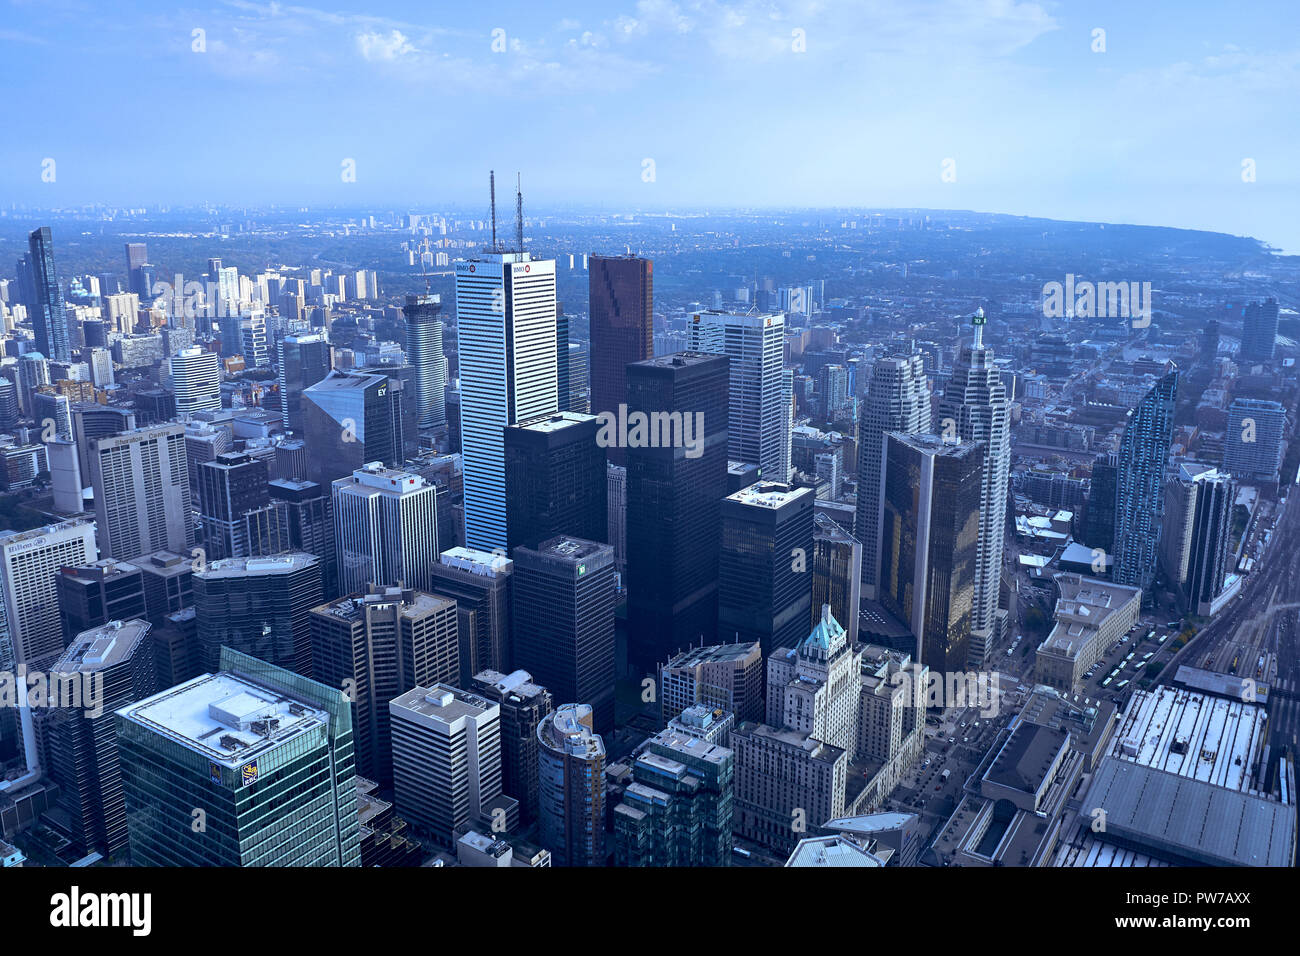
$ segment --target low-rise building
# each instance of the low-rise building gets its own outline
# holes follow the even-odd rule
[[[1140,588],[1115,584],[1074,573],[1060,573],[1054,578],[1058,594],[1054,615],[1055,623],[1047,638],[1037,649],[1035,673],[1037,681],[1065,692],[1078,690],[1083,676],[1104,653],[1107,647],[1119,640],[1138,620],[1142,593]]]

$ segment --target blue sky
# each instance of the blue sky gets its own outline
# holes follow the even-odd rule
[[[0,0],[0,59],[7,120],[0,135],[0,201],[47,206],[217,202],[482,206],[488,167],[509,178],[520,169],[529,208],[579,201],[614,209],[716,206],[918,206],[1191,227],[1255,236],[1300,253],[1300,4],[1282,0],[1254,3],[967,0],[607,0],[603,2],[290,4],[236,0],[160,3]],[[341,180],[343,160],[355,160],[356,182]],[[56,160],[54,183],[40,178],[45,158]],[[1255,182],[1241,180],[1245,160],[1254,160]],[[1093,52],[1096,29],[1105,30],[1105,52]],[[954,160],[955,182],[942,181],[946,159]]]

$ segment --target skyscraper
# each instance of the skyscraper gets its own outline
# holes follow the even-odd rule
[[[287,546],[290,550],[310,552],[321,558],[324,595],[331,597],[338,595],[336,548],[332,514],[332,499],[323,488],[314,482],[281,479],[268,482],[268,493],[283,522]]]
[[[1284,407],[1279,402],[1247,398],[1236,398],[1230,407],[1225,437],[1223,464],[1225,469],[1240,480],[1248,482],[1277,482],[1284,454],[1287,417]]]
[[[637,444],[627,449],[627,516],[629,661],[649,673],[678,649],[712,641],[717,631],[718,566],[721,534],[721,502],[727,491],[728,357],[688,352],[654,358],[627,366],[627,404],[630,418],[632,413],[679,415],[684,428],[691,421],[693,448]]]
[[[1000,638],[999,603],[1011,453],[1009,410],[1005,389],[991,349],[983,344],[984,312],[980,307],[971,318],[974,331],[973,344],[961,347],[950,379],[945,388],[936,418],[940,433],[983,444],[982,496],[975,590],[970,642],[970,665],[982,669],[994,644]]]
[[[632,767],[632,783],[625,789],[622,802],[614,808],[615,865],[619,866],[730,866],[733,857],[732,818],[734,754],[730,749],[679,733],[670,727],[648,740]]]
[[[1217,602],[1224,593],[1227,573],[1231,570],[1231,539],[1233,510],[1238,488],[1231,476],[1211,468],[1193,476],[1193,482],[1198,485],[1193,523],[1186,589],[1189,607],[1194,606],[1197,614],[1208,617],[1218,610]]]
[[[570,342],[565,350],[558,352],[557,361],[560,368],[564,369],[564,376],[560,382],[558,391],[560,410],[586,414],[590,412],[590,398],[589,375],[587,348],[581,342]]]
[[[90,457],[94,439],[115,435],[136,427],[135,413],[129,408],[86,402],[77,402],[71,406],[73,429],[73,437],[77,447],[82,483],[88,487],[91,483]]]
[[[304,390],[325,378],[332,369],[332,350],[327,335],[322,332],[290,332],[278,342],[278,372],[282,421],[285,428],[300,436],[304,431],[302,396]]]
[[[509,425],[504,432],[507,548],[534,547],[543,540],[562,534],[603,542],[607,532],[607,495],[606,450],[597,443],[597,418],[567,411]]]
[[[1164,490],[1164,509],[1161,543],[1162,562],[1168,581],[1178,592],[1189,612],[1208,617],[1216,610],[1215,601],[1223,594],[1229,562],[1232,514],[1238,486],[1231,476],[1209,466],[1184,463]]]
[[[537,729],[539,744],[539,829],[541,844],[550,849],[556,866],[604,866],[606,861],[604,800],[605,794],[604,776],[606,752],[602,737],[594,732],[591,706],[578,703],[566,703],[542,720]]]
[[[266,315],[260,308],[243,314],[229,315],[221,318],[222,338],[222,351],[227,357],[242,356],[248,368],[261,368],[270,364]]]
[[[84,854],[96,849],[108,855],[127,850],[128,830],[113,711],[154,694],[156,688],[152,644],[149,639],[150,624],[141,620],[113,620],[75,635],[64,653],[52,667],[50,678],[55,701],[81,701],[82,706],[57,706],[46,723],[50,778],[59,785],[59,808],[64,812],[52,816],[56,826]],[[84,699],[84,687],[98,685],[98,700],[91,706]]]
[[[488,825],[501,821],[504,830],[517,823],[517,802],[503,794],[499,706],[494,702],[444,683],[428,687],[416,687],[390,701],[394,790],[397,809],[410,822],[427,831],[442,847],[454,846],[456,828],[469,824]]]
[[[223,646],[249,654],[304,676],[312,675],[310,611],[322,603],[320,559],[307,553],[289,553],[274,556],[229,558],[211,562],[193,574],[193,588],[201,663],[206,670],[217,670]]]
[[[1240,353],[1242,359],[1269,362],[1275,354],[1279,317],[1279,304],[1274,297],[1261,302],[1252,302],[1245,306],[1243,314],[1243,328]]]
[[[139,866],[360,866],[359,831],[350,706],[343,692],[226,648],[222,650],[218,669],[116,711],[117,733],[132,862]]]
[[[765,655],[793,645],[807,635],[812,592],[814,493],[812,488],[794,488],[784,483],[760,482],[726,497],[721,503],[721,542],[718,601],[718,637],[725,642],[759,642]]]
[[[688,329],[688,348],[693,351],[726,355],[729,359],[728,458],[757,465],[763,474],[781,478],[786,419],[782,373],[785,321],[781,313],[743,315],[709,311],[693,314]]]
[[[94,489],[97,532],[100,548],[104,556],[126,558],[160,549],[188,553],[194,542],[189,481],[183,425],[171,424],[134,429],[115,436],[94,439],[89,457],[91,485]]]
[[[403,311],[406,323],[406,358],[416,370],[418,418],[418,427],[423,430],[446,424],[444,394],[447,377],[447,365],[443,350],[443,324],[440,317],[440,296],[435,294],[407,295]]]
[[[69,399],[64,395],[54,391],[52,386],[41,386],[32,395],[33,402],[32,415],[43,431],[52,425],[54,436],[71,439],[72,435],[72,423]]]
[[[141,572],[145,601],[145,617],[156,627],[160,627],[167,615],[193,606],[193,574],[195,562],[189,554],[182,556],[166,550],[134,557],[130,563]]]
[[[1116,494],[1115,545],[1113,581],[1147,590],[1151,587],[1158,563],[1160,530],[1163,507],[1164,472],[1172,441],[1178,372],[1173,370],[1157,380],[1139,404],[1128,412],[1120,447]]]
[[[770,656],[767,661],[767,724],[777,728],[789,728],[844,750],[852,762],[856,753],[863,649],[832,616],[828,605],[823,605],[818,622],[801,641]]]
[[[374,462],[333,483],[332,490],[339,588],[346,594],[366,591],[373,584],[432,590],[432,570],[438,557],[437,538],[436,488],[417,475],[390,469]]]
[[[653,358],[653,260],[630,256],[610,257],[592,255],[588,257],[589,283],[591,413],[617,412],[618,406],[626,401],[626,364]],[[625,464],[625,451],[620,446],[608,449],[611,463]]]
[[[886,439],[884,485],[884,508],[881,525],[880,600],[886,609],[907,624],[916,638],[917,660],[937,675],[966,670],[976,574],[982,482],[983,445],[977,443],[944,441],[940,436],[890,432]]]
[[[667,723],[688,708],[699,704],[729,712],[739,721],[764,719],[765,705],[763,694],[763,658],[760,645],[755,642],[695,647],[681,652],[662,665],[659,670],[659,698],[662,723]]]
[[[627,528],[627,468],[607,462],[607,517],[605,538],[614,550],[617,571],[622,575],[626,576]]]
[[[457,610],[455,602],[412,589],[382,588],[318,606],[310,612],[313,678],[330,686],[348,689],[352,707],[357,772],[362,776],[385,785],[392,780],[392,746],[388,702],[411,688],[455,680],[458,673],[457,640]]]
[[[144,575],[141,569],[134,564],[109,558],[82,565],[61,568],[55,580],[59,612],[65,641],[69,643],[79,634],[113,621],[127,621],[147,616]]]
[[[615,669],[615,599],[613,553],[608,545],[564,535],[545,540],[536,548],[515,548],[514,597],[512,664],[527,671],[558,700],[590,700],[596,730],[606,732],[613,729]]]
[[[25,531],[0,534],[0,582],[16,663],[32,670],[41,670],[63,652],[65,646],[62,624],[60,620],[56,578],[61,567],[89,565],[97,560],[94,522],[86,519],[71,520]]]
[[[72,359],[64,298],[54,261],[51,230],[47,227],[41,227],[29,234],[29,244],[33,286],[32,312],[31,319],[35,333],[36,350],[49,360],[67,362]]]
[[[861,603],[861,566],[863,551],[861,543],[827,515],[816,513],[814,517],[814,539],[812,561],[812,591],[811,614],[819,619],[822,605],[829,605],[835,619],[843,622],[851,635],[856,635]]]
[[[931,416],[922,355],[917,353],[905,358],[883,358],[876,361],[866,395],[862,403],[858,427],[859,457],[855,535],[863,544],[862,581],[862,598],[877,601],[879,593],[879,569],[881,561],[881,521],[884,505],[883,465],[887,432],[918,434],[929,430]]]
[[[28,416],[34,417],[34,397],[40,387],[51,383],[48,358],[42,352],[28,352],[21,356],[16,366],[16,385],[20,409]]]
[[[508,665],[510,654],[514,562],[502,554],[460,547],[445,550],[431,569],[431,591],[457,601],[459,620],[461,682],[467,685],[474,674],[486,669],[501,670]]]
[[[475,693],[496,703],[500,709],[500,718],[503,764],[503,791],[518,801],[521,823],[531,823],[538,813],[538,726],[553,710],[553,699],[549,691],[534,681],[526,670],[516,670],[507,675],[489,668],[474,675],[470,689]]]
[[[324,379],[302,390],[303,437],[312,450],[310,479],[325,487],[372,462],[381,462],[390,467],[400,467],[403,462],[402,397],[386,374],[333,370]]]
[[[556,411],[557,404],[555,260],[534,260],[527,251],[485,252],[470,260],[456,263],[456,298],[460,379],[461,448],[463,456],[466,545],[487,550],[506,547],[504,427]]]
[[[178,416],[187,417],[199,411],[219,411],[221,407],[221,384],[220,357],[215,353],[195,347],[180,350],[169,359]]]
[[[137,295],[142,299],[150,296],[152,292],[152,282],[147,280],[144,270],[148,265],[147,245],[145,243],[127,242],[125,245],[128,291]]]
[[[1114,553],[1115,515],[1116,497],[1118,481],[1118,456],[1112,452],[1099,454],[1093,463],[1082,537],[1083,542],[1090,548],[1100,549],[1108,555]]]
[[[197,470],[199,476],[200,520],[205,558],[209,560],[247,556],[258,552],[249,535],[245,516],[269,505],[267,461],[263,458],[235,452],[222,452],[211,461],[203,462]],[[150,549],[141,547],[136,553]],[[169,550],[183,550],[172,546]]]

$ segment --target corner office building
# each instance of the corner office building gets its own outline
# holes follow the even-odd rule
[[[118,742],[133,864],[147,866],[360,866],[359,833],[350,708],[344,693],[234,651],[223,649],[218,673],[205,675],[116,711]]]

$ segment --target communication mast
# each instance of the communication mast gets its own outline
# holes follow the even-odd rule
[[[518,252],[523,252],[524,246],[524,232],[522,206],[521,179],[517,171],[516,224],[516,246]]]

